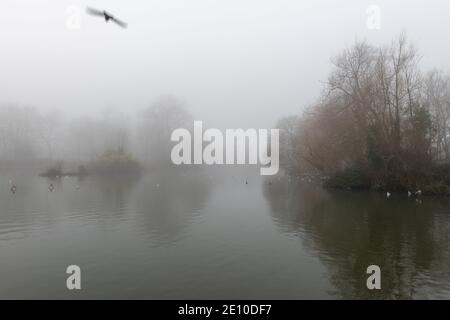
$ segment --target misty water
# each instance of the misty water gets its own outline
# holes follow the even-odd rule
[[[233,299],[360,298],[450,298],[450,201],[444,198],[422,198],[421,203],[405,195],[395,194],[389,199],[378,193],[324,190],[316,183],[282,176],[267,178],[260,177],[257,172],[225,172],[221,174],[205,170],[173,171],[147,174],[137,179],[63,178],[52,181],[24,171],[0,173],[0,298],[97,298],[202,299],[229,298]],[[382,290],[369,291],[366,287],[366,268],[373,264],[380,265],[382,274]],[[82,274],[82,290],[70,291],[66,287],[66,267],[73,264],[80,266]],[[8,182],[12,177],[17,188],[15,195],[11,192]],[[51,182],[55,188],[51,193],[48,187]]]

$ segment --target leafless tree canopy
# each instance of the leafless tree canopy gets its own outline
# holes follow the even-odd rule
[[[405,35],[401,35],[388,46],[382,47],[374,47],[365,42],[357,42],[350,48],[344,50],[332,60],[334,68],[329,77],[323,95],[317,104],[308,109],[299,120],[294,133],[287,130],[282,130],[289,136],[289,146],[284,152],[290,154],[289,168],[295,167],[300,171],[308,166],[322,173],[331,175],[356,166],[362,167],[369,177],[373,186],[382,187],[386,185],[388,180],[395,180],[398,185],[406,187],[420,185],[433,166],[448,162],[449,158],[448,132],[450,124],[450,78],[442,72],[434,71],[423,74],[419,67],[420,57],[415,47],[408,42]],[[293,157],[294,154],[302,157]]]

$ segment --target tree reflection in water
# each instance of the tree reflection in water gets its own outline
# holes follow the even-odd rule
[[[377,193],[350,191],[327,191],[316,185],[299,182],[290,182],[288,178],[283,178],[264,185],[264,194],[269,203],[273,220],[284,233],[296,235],[328,268],[330,281],[335,288],[334,296],[345,298],[398,298],[402,299],[417,298],[450,298],[450,245],[450,202],[443,198],[423,198],[423,202],[419,203],[405,195],[394,194],[389,200]],[[380,265],[382,290],[369,291],[366,286],[366,268],[373,264]]]
[[[142,231],[150,237],[156,245],[167,244],[177,241],[182,237],[184,229],[194,221],[199,218],[202,212],[202,208],[209,196],[210,188],[210,182],[207,176],[200,171],[194,170],[175,170],[160,172],[147,175],[141,182],[134,200],[135,210],[137,215],[136,220]]]

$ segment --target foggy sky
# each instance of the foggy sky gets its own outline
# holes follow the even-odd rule
[[[131,1],[115,0],[68,1],[56,0],[1,0],[0,5],[0,103],[8,102],[50,109],[58,109],[67,114],[95,113],[110,108],[131,112],[148,106],[155,97],[168,94],[174,95],[186,103],[196,119],[204,121],[207,126],[228,127],[271,127],[280,116],[298,113],[316,100],[331,68],[330,59],[358,39],[365,39],[374,44],[387,44],[404,30],[420,50],[424,69],[435,68],[450,69],[450,45],[447,34],[450,29],[450,2],[441,0],[401,1],[324,0],[318,1],[280,0],[137,0]],[[86,6],[107,10],[130,25],[124,30],[113,24],[85,14]],[[373,3],[381,7],[381,30],[368,30],[366,8]],[[69,29],[66,25],[69,15],[66,9],[71,5],[78,6],[81,12],[80,29]]]

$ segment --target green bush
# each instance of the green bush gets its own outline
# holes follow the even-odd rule
[[[93,167],[93,172],[100,174],[105,174],[109,175],[116,174],[134,174],[140,171],[141,167],[138,161],[134,159],[132,155],[121,150],[116,151],[114,150],[106,150],[103,154],[99,156],[95,163]]]
[[[325,187],[334,188],[340,188],[349,189],[347,188],[356,189],[369,189],[371,186],[370,178],[366,172],[366,170],[363,166],[359,165],[355,165],[333,175],[324,183]]]

